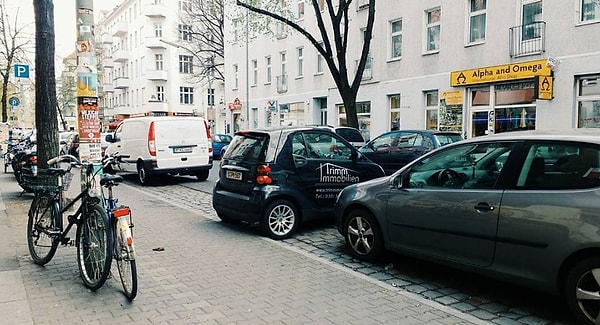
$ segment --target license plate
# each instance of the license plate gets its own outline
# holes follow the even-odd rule
[[[173,153],[191,153],[193,148],[191,147],[174,147],[173,149]]]
[[[226,172],[226,178],[229,179],[238,180],[242,180],[242,172],[237,171],[233,171],[229,170],[227,171]]]

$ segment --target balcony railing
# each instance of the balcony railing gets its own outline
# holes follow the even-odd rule
[[[516,57],[528,55],[539,54],[545,52],[545,38],[546,22],[541,21],[525,25],[512,27],[509,29],[510,47],[509,49],[511,57]]]
[[[126,21],[118,21],[113,27],[113,36],[119,37],[123,37],[128,34],[128,26]]]
[[[130,79],[127,77],[119,77],[115,79],[115,89],[125,89],[130,87]]]
[[[163,5],[151,4],[153,5],[148,5],[144,7],[144,13],[147,17],[152,18],[165,18],[166,16],[165,12],[167,11],[165,6]]]
[[[284,93],[288,91],[288,80],[287,75],[280,75],[276,77],[277,81],[277,92],[280,93]]]

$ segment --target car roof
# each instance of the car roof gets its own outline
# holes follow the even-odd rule
[[[559,129],[537,130],[533,130],[509,132],[483,136],[472,138],[464,141],[474,142],[478,141],[499,140],[555,140],[559,139],[565,141],[579,141],[600,144],[600,129],[584,128],[580,129]]]

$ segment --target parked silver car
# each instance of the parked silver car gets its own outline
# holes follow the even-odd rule
[[[417,256],[512,281],[519,284],[562,295],[578,320],[586,324],[597,324],[600,314],[600,129],[514,132],[465,140],[442,147],[417,159],[390,176],[348,186],[338,196],[335,208],[335,224],[355,258],[372,261],[380,258],[385,250]]]

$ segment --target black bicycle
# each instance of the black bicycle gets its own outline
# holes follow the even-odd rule
[[[28,215],[27,237],[30,255],[36,264],[43,265],[49,262],[53,258],[59,244],[68,245],[74,242],[67,236],[73,225],[77,225],[76,239],[74,243],[77,247],[77,257],[79,269],[84,285],[91,290],[96,290],[104,284],[110,272],[114,246],[114,233],[106,211],[102,203],[101,192],[98,190],[96,176],[101,169],[94,170],[93,164],[82,165],[76,157],[69,155],[62,155],[48,161],[49,166],[60,163],[68,162],[68,168],[49,168],[45,170],[39,170],[37,175],[30,180],[34,193],[34,198],[30,207]],[[85,169],[85,175],[84,186],[80,194],[64,206],[63,191],[67,188],[63,187],[63,178],[70,174],[70,170],[74,165]],[[68,225],[63,228],[63,214],[77,203],[81,203],[75,212],[67,217]]]

